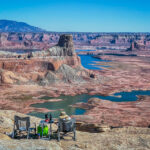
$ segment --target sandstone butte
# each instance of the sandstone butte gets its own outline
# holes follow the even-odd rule
[[[146,47],[144,43],[138,43],[137,41],[133,41],[135,42],[132,42],[131,47],[127,50],[132,51],[139,51],[146,50]]]
[[[76,54],[74,49],[73,40],[71,35],[62,35],[57,45],[52,47],[47,50],[40,51],[36,52],[31,52],[27,54],[17,55],[12,55],[12,53],[8,53],[2,54],[0,56],[1,57],[0,62],[0,79],[1,84],[33,84],[46,85],[54,83],[67,82],[65,83],[72,82],[78,82],[90,79],[90,72],[82,67],[81,64],[80,59]]]

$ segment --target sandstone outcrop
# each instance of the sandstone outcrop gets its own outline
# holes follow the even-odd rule
[[[111,127],[109,125],[99,124],[93,123],[95,124],[90,123],[92,124],[88,123],[78,122],[76,124],[76,129],[80,131],[88,132],[95,133],[103,132],[107,132],[111,130]]]
[[[1,83],[14,84],[35,84],[46,85],[59,82],[65,82],[69,83],[76,82],[84,82],[84,78],[91,78],[90,75],[89,71],[85,69],[81,66],[80,58],[76,55],[73,42],[73,38],[72,35],[61,35],[59,41],[57,45],[53,47],[43,51],[38,51],[20,54],[18,54],[11,52],[3,52],[1,56],[0,63],[0,70],[1,68],[0,75]]]
[[[85,103],[76,104],[77,106],[78,107],[87,109],[87,112],[82,116],[76,116],[77,120],[81,120],[85,122],[93,124],[94,123],[95,123],[99,124],[104,123],[110,126],[115,127],[133,126],[138,127],[149,127],[150,123],[150,120],[148,116],[150,115],[150,109],[149,104],[150,96],[139,96],[139,100],[138,101],[130,102],[114,102],[103,100],[96,98],[91,98],[88,102],[88,103],[83,104]],[[87,115],[88,117],[88,118],[86,117]],[[97,128],[98,130],[98,125]]]
[[[146,45],[145,47],[144,43],[140,43],[136,41],[135,41],[131,43],[131,47],[127,50],[130,51],[137,51],[146,50]]]
[[[16,112],[7,110],[7,111],[0,110],[0,149],[3,150],[37,150],[41,149],[52,150],[104,150],[108,150],[117,149],[115,150],[123,149],[127,150],[128,149],[137,149],[146,150],[150,149],[150,128],[125,127],[123,128],[116,128],[105,132],[95,133],[77,131],[77,141],[73,141],[70,136],[64,136],[64,139],[61,139],[58,143],[55,138],[50,141],[37,139],[32,140],[34,139],[25,140],[27,139],[16,140],[12,139],[3,132],[11,133],[13,126],[13,121],[14,115],[24,116],[25,115]],[[38,124],[40,120],[39,118],[33,117],[30,116],[32,122],[36,122]],[[52,126],[53,130],[57,130],[56,126],[53,124]]]

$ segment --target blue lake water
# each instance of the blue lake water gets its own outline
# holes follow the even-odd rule
[[[74,51],[79,52],[88,52],[97,51],[95,50],[83,50],[77,49]]]
[[[56,119],[59,115],[61,110],[63,110],[69,115],[83,115],[86,111],[86,110],[78,108],[75,108],[71,107],[71,105],[82,102],[86,103],[90,98],[95,98],[93,97],[99,98],[103,100],[107,100],[115,102],[122,102],[135,101],[138,99],[137,95],[150,95],[150,91],[133,91],[129,92],[120,92],[110,96],[92,95],[84,94],[73,96],[65,96],[61,95],[58,99],[62,99],[62,101],[54,102],[47,102],[40,104],[35,104],[31,105],[32,107],[41,108],[46,108],[50,110],[54,110],[56,111],[52,112],[53,117],[56,117]],[[101,70],[100,66],[98,65],[93,65],[91,64],[96,64],[96,62],[104,61],[97,58],[95,58],[90,55],[79,55],[80,59],[81,57],[81,62],[83,66],[84,67],[88,69],[97,70]],[[44,115],[43,113],[33,112],[29,114],[35,116],[42,118],[44,117]],[[49,97],[45,96],[41,98],[45,100],[53,99],[53,97]],[[103,67],[107,67],[109,66],[105,66]]]
[[[58,97],[58,99],[62,99],[62,101],[56,102],[46,102],[42,104],[35,104],[31,105],[32,107],[41,108],[46,108],[50,110],[58,110],[54,112],[52,112],[53,117],[58,117],[60,113],[61,108],[62,109],[69,115],[81,115],[85,113],[86,111],[86,110],[78,108],[74,108],[70,106],[72,105],[81,102],[87,103],[86,102],[91,98],[99,98],[103,100],[107,100],[117,102],[124,102],[135,101],[139,98],[136,96],[141,95],[150,95],[150,91],[134,91],[130,92],[123,92],[115,93],[115,94],[111,96],[107,96],[93,95],[84,94],[73,96],[63,96]],[[30,113],[30,115],[33,115],[39,117],[44,117],[44,114],[35,112]],[[54,99],[51,97],[44,96],[46,97],[43,97],[41,98],[45,100]]]
[[[104,60],[97,58],[91,56],[93,55],[85,55],[79,54],[81,55],[77,55],[81,58],[81,63],[84,68],[92,70],[101,70],[101,67],[108,67],[110,66],[96,65],[98,62],[110,62],[108,60]]]

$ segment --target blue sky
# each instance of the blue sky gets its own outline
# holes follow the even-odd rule
[[[150,0],[0,0],[0,19],[6,19],[25,22],[31,25],[37,26],[50,31],[66,31],[71,32],[69,31],[90,32],[150,32]]]

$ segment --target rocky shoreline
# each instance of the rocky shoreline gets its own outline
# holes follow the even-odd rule
[[[74,106],[74,107],[78,107],[86,109],[88,111],[82,116],[76,116],[77,120],[83,121],[89,123],[104,123],[110,126],[115,127],[135,126],[136,127],[150,127],[150,121],[149,117],[150,113],[149,103],[150,99],[150,96],[139,96],[138,100],[134,102],[112,102],[104,100],[99,99],[97,98],[93,98],[89,99],[88,103],[79,103],[75,105]]]

